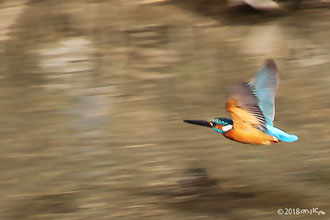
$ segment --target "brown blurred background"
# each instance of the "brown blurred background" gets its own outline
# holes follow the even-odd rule
[[[16,220],[45,219],[75,220],[86,219],[258,219],[329,219],[330,209],[330,135],[329,131],[330,97],[330,13],[325,1],[278,2],[279,8],[259,11],[252,6],[229,9],[226,1],[149,0],[0,0],[0,7],[0,174],[0,219]],[[207,119],[218,116],[229,117],[224,107],[228,89],[235,83],[250,79],[266,58],[274,58],[278,65],[281,79],[276,101],[277,107],[276,126],[300,137],[297,143],[281,143],[270,147],[246,145],[233,142],[210,130],[184,124],[181,119]],[[278,208],[314,208],[327,212],[325,216],[303,214],[287,216],[277,214]]]

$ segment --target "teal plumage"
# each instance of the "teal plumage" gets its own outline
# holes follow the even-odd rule
[[[214,118],[207,121],[213,124],[214,124],[214,126],[212,126],[212,129],[217,132],[224,134],[226,132],[222,130],[217,128],[215,125],[218,125],[226,126],[227,125],[233,125],[233,121],[231,119],[225,118]]]
[[[209,122],[213,122],[219,125],[221,125],[225,126],[231,124],[229,125],[233,125],[233,121],[231,119],[225,118],[212,118],[214,119],[210,119]]]

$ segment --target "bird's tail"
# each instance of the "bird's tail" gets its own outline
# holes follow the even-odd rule
[[[293,142],[298,140],[298,137],[295,135],[289,134],[285,132],[284,131],[272,126],[268,125],[266,125],[268,132],[271,136],[275,136],[277,138],[281,141],[288,142]]]

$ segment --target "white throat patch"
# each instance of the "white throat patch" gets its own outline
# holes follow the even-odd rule
[[[233,127],[233,125],[225,125],[227,126],[223,126],[222,129],[225,133],[226,132],[232,129]]]

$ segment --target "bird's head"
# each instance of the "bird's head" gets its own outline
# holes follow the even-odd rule
[[[184,122],[197,125],[208,127],[213,129],[215,131],[224,134],[230,130],[233,129],[233,122],[231,119],[223,118],[212,118],[214,119],[206,120],[184,120]]]

